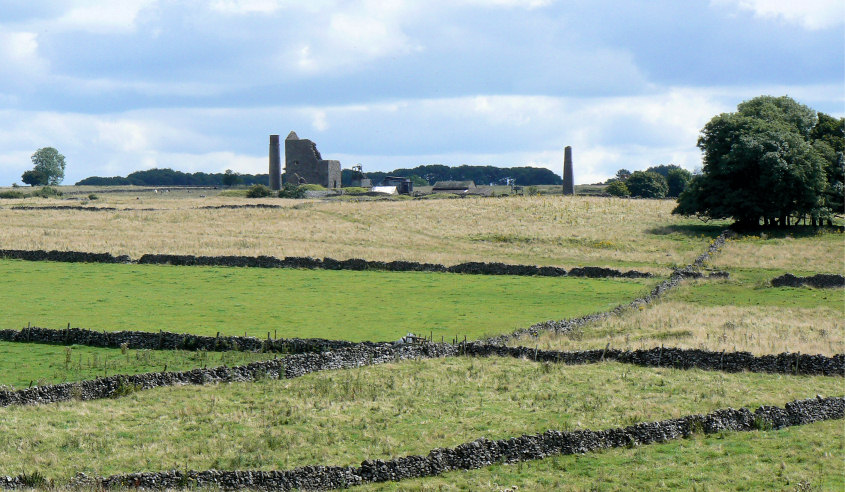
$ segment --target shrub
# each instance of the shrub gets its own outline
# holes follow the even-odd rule
[[[538,186],[533,186],[533,185],[527,187],[525,195],[530,196],[536,196],[540,194],[540,191]]]
[[[14,190],[6,190],[8,191],[4,191],[0,192],[0,199],[7,199],[24,198],[25,195],[22,192]]]
[[[370,191],[368,188],[360,187],[344,187],[343,190],[344,194],[353,195],[359,195],[367,193]]]
[[[606,187],[605,192],[610,195],[619,197],[628,196],[631,194],[626,184],[622,181],[617,180],[612,182]]]
[[[645,198],[665,198],[668,191],[668,186],[664,177],[654,172],[649,172],[635,171],[628,179],[625,183],[632,195]]]
[[[273,193],[266,185],[256,184],[249,188],[246,194],[247,198],[259,198],[268,197],[273,195]]]
[[[31,196],[47,198],[62,196],[63,194],[62,192],[50,186],[44,186],[39,190],[32,193]]]
[[[281,198],[304,198],[306,189],[305,188],[306,185],[296,185],[289,183],[284,184],[283,189],[279,191],[278,196]]]
[[[89,200],[97,200],[98,198],[98,196],[97,195],[92,193],[93,194],[89,194],[88,197]]]

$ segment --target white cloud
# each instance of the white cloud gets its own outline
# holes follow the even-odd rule
[[[756,17],[780,19],[788,22],[800,24],[806,29],[813,30],[823,29],[845,24],[845,3],[839,0],[711,0],[711,4],[722,6],[730,6],[753,12]]]
[[[113,0],[105,2],[97,0],[77,0],[71,3],[72,6],[53,22],[56,28],[67,30],[76,30],[95,33],[122,33],[135,31],[139,14],[144,10],[156,6],[157,0]]]
[[[10,31],[4,32],[0,31],[0,87],[11,87],[30,86],[46,74],[49,68],[49,63],[39,53],[39,47],[38,34],[34,32],[18,32]]]

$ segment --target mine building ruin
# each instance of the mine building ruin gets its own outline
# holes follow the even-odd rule
[[[295,132],[291,131],[285,140],[285,182],[293,184],[317,184],[329,189],[336,189],[341,187],[341,169],[339,160],[324,160],[313,141],[306,139],[300,139]]]

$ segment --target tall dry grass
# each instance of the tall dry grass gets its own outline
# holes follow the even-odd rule
[[[770,237],[765,234],[744,236],[728,241],[720,253],[711,262],[713,266],[722,269],[735,267],[776,269],[794,272],[819,272],[845,274],[845,234],[820,230],[816,235],[800,236],[796,235],[792,236],[787,233],[782,237]]]
[[[268,199],[260,201],[221,197],[180,197],[124,193],[103,195],[87,206],[109,206],[127,210],[104,212],[33,210],[25,211],[9,209],[18,202],[30,205],[69,204],[62,200],[7,200],[0,204],[0,242],[3,248],[77,250],[127,254],[135,258],[145,253],[222,255],[327,256],[338,258],[399,259],[453,264],[464,261],[494,261],[566,266],[601,265],[657,270],[690,262],[709,242],[703,235],[666,232],[667,226],[691,224],[689,220],[670,215],[674,202],[666,201],[550,196],[491,199],[384,201],[374,202],[336,202]],[[198,206],[252,204],[257,203],[283,205],[283,209],[242,209],[200,210]]]
[[[734,306],[705,306],[675,301],[662,301],[638,311],[630,311],[621,316],[614,316],[565,334],[546,333],[536,338],[525,336],[511,342],[512,345],[536,346],[542,349],[575,350],[604,348],[608,343],[612,348],[627,349],[650,348],[661,345],[717,351],[746,351],[759,355],[786,352],[832,355],[845,353],[845,323],[842,312],[827,308],[793,308],[769,306],[740,307]]]

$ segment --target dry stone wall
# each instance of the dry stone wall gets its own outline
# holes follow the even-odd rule
[[[816,288],[832,288],[845,287],[845,276],[834,274],[818,274],[806,277],[800,277],[787,273],[771,280],[772,287],[795,287],[808,286]]]
[[[330,258],[292,257],[278,258],[271,256],[209,256],[154,254],[144,254],[135,262],[127,255],[114,256],[108,253],[90,253],[86,252],[0,249],[0,258],[40,261],[104,263],[164,264],[182,266],[214,266],[268,268],[290,268],[363,271],[370,270],[404,272],[431,272],[491,275],[538,276],[560,277],[564,276],[597,278],[601,277],[640,278],[651,278],[653,274],[632,270],[624,272],[614,269],[590,266],[574,268],[568,272],[563,268],[547,266],[521,265],[514,265],[495,262],[467,262],[450,266],[439,264],[400,261],[382,262],[354,258],[342,260]]]
[[[448,471],[477,469],[499,463],[514,463],[561,455],[581,454],[598,450],[660,443],[691,436],[696,433],[712,434],[727,431],[748,431],[772,428],[776,429],[845,417],[845,397],[817,398],[792,401],[783,407],[763,406],[755,410],[726,408],[703,415],[699,414],[605,430],[547,431],[542,433],[497,440],[480,439],[449,448],[437,448],[424,455],[411,455],[388,460],[366,460],[359,466],[308,466],[282,471],[170,471],[123,474],[106,477],[88,477],[79,473],[70,483],[71,487],[118,488],[135,487],[153,489],[208,487],[227,489],[294,490],[321,490],[342,488],[369,483],[394,481],[440,475]],[[25,480],[21,477],[0,477],[0,487],[23,488]]]
[[[648,350],[621,351],[613,349],[570,352],[542,351],[525,347],[508,347],[479,343],[441,344],[427,343],[383,343],[379,344],[362,344],[329,352],[296,354],[279,359],[255,362],[241,366],[194,369],[189,371],[158,372],[132,375],[117,375],[79,382],[40,386],[18,390],[0,391],[0,406],[52,403],[74,399],[90,400],[114,397],[136,391],[175,385],[193,385],[269,379],[293,378],[320,371],[346,369],[406,360],[461,356],[489,357],[493,356],[522,358],[536,361],[569,364],[583,364],[613,361],[650,367],[664,367],[739,372],[743,371],[806,375],[845,376],[845,353],[833,356],[794,354],[755,356],[747,352],[721,353],[690,349],[655,348]]]

